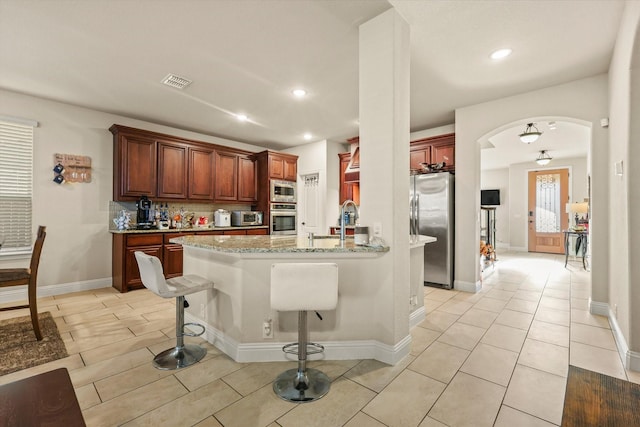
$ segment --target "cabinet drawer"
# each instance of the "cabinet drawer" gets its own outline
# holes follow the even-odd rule
[[[155,233],[151,234],[127,235],[127,247],[136,246],[143,246],[158,245],[162,245],[163,241],[163,235],[159,233]]]
[[[225,230],[224,233],[224,235],[247,235],[246,230]]]
[[[247,229],[246,232],[247,235],[267,235],[267,233],[268,229],[263,228],[260,228],[256,229]]]
[[[172,239],[189,235],[193,235],[195,233],[167,233],[163,235],[164,239],[164,244],[173,244],[169,241]]]

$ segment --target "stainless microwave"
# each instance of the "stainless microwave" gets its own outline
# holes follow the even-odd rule
[[[231,226],[247,226],[262,225],[263,221],[263,213],[259,211],[232,211],[231,218]]]
[[[297,198],[296,189],[296,182],[289,181],[275,180],[270,180],[270,202],[282,202],[295,203]]]

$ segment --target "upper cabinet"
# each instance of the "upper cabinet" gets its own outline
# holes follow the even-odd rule
[[[188,182],[187,178],[188,162],[188,147],[183,144],[159,141],[157,146],[158,162],[158,182],[157,197],[168,199],[183,199],[187,198],[187,190]]]
[[[188,187],[188,198],[192,200],[213,200],[214,196],[214,177],[215,151],[213,148],[199,147],[189,147],[189,163],[188,168],[189,172]]]
[[[346,182],[345,177],[345,172],[350,162],[351,158],[351,152],[346,152],[344,153],[340,153],[338,154],[340,161],[340,189],[339,193],[340,201],[341,206],[346,200],[352,200],[358,205],[360,204],[359,189],[359,182]]]
[[[136,199],[143,195],[150,196],[155,196],[157,187],[157,173],[156,140],[137,133],[124,133],[114,126],[110,129],[114,134],[114,187],[113,192],[114,200],[121,200],[128,197]]]
[[[410,143],[410,169],[415,170],[422,170],[420,163],[445,163],[445,167],[441,170],[455,172],[455,133],[451,133],[417,140]]]
[[[278,153],[268,150],[258,154],[259,162],[262,168],[264,164],[267,169],[267,174],[269,179],[278,179],[292,181],[297,181],[297,156],[282,153]]]
[[[214,201],[252,203],[257,200],[256,185],[256,165],[251,157],[252,153],[241,150],[200,142],[118,125],[113,125],[110,129],[114,136],[114,189],[113,196],[115,201],[129,201],[136,200],[142,195],[161,200]]]

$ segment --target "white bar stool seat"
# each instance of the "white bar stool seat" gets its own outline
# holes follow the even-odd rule
[[[331,382],[327,375],[318,370],[306,367],[307,355],[321,352],[325,349],[322,345],[308,342],[307,310],[332,310],[336,308],[338,297],[338,266],[334,263],[278,263],[271,266],[271,308],[280,311],[298,311],[298,343],[284,345],[283,351],[290,353],[298,353],[298,369],[290,369],[280,374],[273,383],[273,390],[280,397],[285,400],[298,403],[316,400],[324,396],[329,390]]]
[[[144,286],[155,294],[165,298],[176,298],[176,346],[162,352],[155,356],[153,363],[156,368],[166,370],[171,370],[189,366],[201,360],[206,354],[206,349],[192,344],[184,345],[184,336],[201,336],[205,330],[203,325],[196,323],[184,323],[184,309],[188,304],[185,299],[186,295],[214,288],[214,282],[196,275],[186,275],[165,280],[162,265],[158,258],[136,250],[135,255],[139,268],[141,279]],[[201,333],[185,333],[183,328],[187,325],[202,328]]]

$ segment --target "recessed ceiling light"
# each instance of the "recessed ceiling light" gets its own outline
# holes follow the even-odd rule
[[[310,133],[305,133],[304,135],[304,139],[308,141],[311,140],[312,136],[312,134]]]
[[[512,49],[508,48],[505,48],[494,51],[492,54],[491,52],[490,58],[494,60],[497,60],[502,59],[508,56],[512,53]]]
[[[193,82],[186,78],[182,77],[172,74],[168,74],[162,81],[163,84],[179,89],[183,89],[187,86]]]
[[[307,91],[303,89],[298,88],[300,89],[294,89],[292,92],[295,97],[300,98],[301,98],[307,95]]]
[[[242,114],[237,114],[236,116],[237,120],[241,121],[243,122],[248,120],[248,117],[246,115]]]

